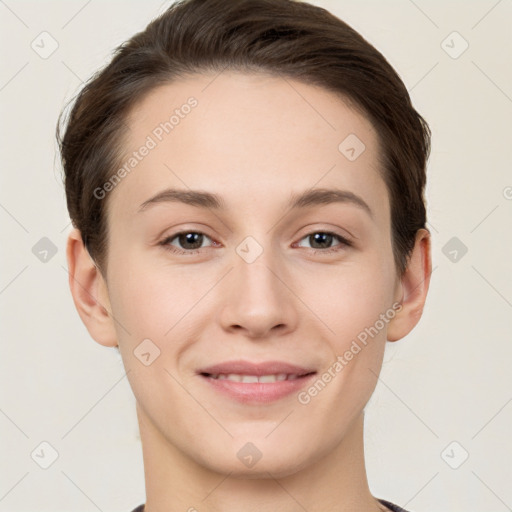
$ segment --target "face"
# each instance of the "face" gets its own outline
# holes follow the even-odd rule
[[[219,75],[199,75],[157,88],[130,112],[125,163],[136,157],[137,161],[108,195],[109,242],[107,288],[122,358],[142,417],[168,447],[213,470],[256,477],[269,471],[276,476],[291,474],[334,451],[364,409],[374,389],[382,361],[388,325],[402,296],[392,254],[389,198],[378,163],[379,144],[372,124],[338,97],[321,88],[275,77],[225,72]],[[240,463],[262,454],[256,465]]]

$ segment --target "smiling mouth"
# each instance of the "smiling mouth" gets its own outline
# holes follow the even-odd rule
[[[317,372],[314,371],[303,373],[279,373],[255,375],[251,374],[229,373],[216,373],[200,372],[199,376],[209,387],[213,391],[227,397],[230,401],[234,401],[248,405],[267,405],[299,392],[311,382]]]
[[[256,362],[245,360],[224,361],[207,367],[198,368],[197,374],[206,385],[208,389],[230,400],[248,405],[269,404],[299,392],[312,380],[317,372],[314,367],[294,364],[284,361],[270,361]]]
[[[229,381],[249,384],[254,383],[271,383],[301,379],[317,372],[311,372],[303,374],[292,374],[282,373],[262,375],[252,375],[231,373],[227,374],[220,373],[216,374],[212,374],[203,372],[201,375],[216,380],[225,380]]]

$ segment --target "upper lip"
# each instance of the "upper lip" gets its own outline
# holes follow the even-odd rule
[[[264,375],[283,374],[297,375],[300,376],[315,372],[314,369],[279,361],[269,361],[256,363],[242,360],[228,361],[202,368],[198,370],[198,374],[209,374],[213,375],[224,374],[234,374],[260,376]]]

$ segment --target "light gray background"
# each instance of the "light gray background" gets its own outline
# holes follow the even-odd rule
[[[428,213],[433,239],[433,271],[431,288],[422,320],[407,338],[388,345],[379,384],[367,408],[365,441],[368,476],[372,493],[416,512],[464,512],[512,510],[511,464],[512,384],[511,372],[512,282],[511,272],[512,162],[511,126],[512,104],[512,4],[511,0],[445,1],[408,0],[378,1],[318,0],[312,3],[325,7],[349,23],[381,51],[401,75],[419,112],[428,120],[433,132],[433,146],[428,173]],[[54,140],[57,114],[94,70],[106,63],[114,47],[139,30],[170,4],[157,1],[25,1],[0,0],[0,34],[3,52],[0,75],[1,149],[0,227],[2,240],[0,286],[1,371],[0,418],[0,511],[128,511],[145,501],[142,456],[133,399],[118,351],[100,346],[91,339],[76,312],[69,292],[65,245],[70,228]],[[45,236],[56,246],[57,253],[44,262],[31,250]],[[49,50],[51,42],[44,30],[59,43],[55,52],[44,60],[30,45]],[[39,466],[51,452],[42,442],[49,442],[59,456],[47,470]],[[446,245],[454,237],[468,248],[464,256],[457,246]]]

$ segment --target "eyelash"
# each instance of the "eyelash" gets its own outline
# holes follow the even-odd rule
[[[180,231],[163,239],[158,245],[161,245],[164,249],[176,254],[183,255],[192,255],[198,253],[202,248],[190,250],[185,250],[179,249],[174,246],[170,245],[171,241],[184,234],[199,234],[211,239],[209,236],[199,231]],[[347,247],[351,247],[353,244],[347,239],[335,233],[328,231],[314,231],[301,238],[299,242],[315,234],[323,234],[332,236],[340,242],[340,244],[330,248],[324,249],[311,249],[313,254],[322,253],[323,255],[337,252]]]

